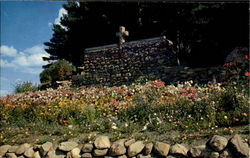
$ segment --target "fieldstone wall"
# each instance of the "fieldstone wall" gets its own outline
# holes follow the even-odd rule
[[[126,158],[130,157],[135,158],[156,158],[160,157],[173,158],[228,158],[249,158],[249,145],[243,141],[239,135],[234,135],[232,138],[228,140],[224,137],[217,135],[215,135],[209,139],[206,144],[198,146],[191,147],[181,144],[175,144],[171,145],[163,142],[149,142],[137,141],[133,139],[128,140],[126,139],[121,139],[116,141],[112,143],[108,136],[98,136],[93,143],[86,143],[71,141],[63,142],[59,144],[54,144],[50,142],[45,143],[40,145],[32,145],[27,143],[17,146],[4,145],[0,146],[0,158],[44,158],[90,158],[94,157],[113,158]]]
[[[177,60],[170,48],[173,43],[164,37],[157,37],[159,38],[154,38],[137,41],[127,42],[121,45],[114,44],[101,47],[90,48],[85,50],[84,54],[83,67],[80,67],[80,74],[72,78],[74,84],[81,85],[93,85],[97,84],[106,85],[118,85],[128,83],[145,74],[151,74],[157,76],[161,79],[164,75],[164,67],[169,66],[177,66]]]

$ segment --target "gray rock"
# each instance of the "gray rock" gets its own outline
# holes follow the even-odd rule
[[[9,153],[15,153],[16,151],[19,147],[20,146],[11,146],[8,150]]]
[[[223,151],[222,152],[219,157],[220,158],[233,158],[232,152],[227,148]]]
[[[60,142],[58,149],[64,151],[70,151],[79,145],[77,144],[79,143],[73,142],[62,142],[61,144]]]
[[[209,141],[208,143],[210,147],[216,151],[222,151],[227,146],[228,140],[224,137],[216,135],[214,135]]]
[[[118,158],[127,158],[127,156],[125,155],[120,155],[122,156],[118,156]]]
[[[169,152],[170,146],[169,144],[164,143],[160,142],[156,142],[154,146],[154,149],[156,153],[160,156],[167,156]]]
[[[62,151],[58,150],[50,150],[47,154],[46,158],[65,158],[66,156]]]
[[[53,146],[54,145],[50,142],[47,142],[43,144],[40,146],[40,151],[43,156],[45,156],[48,152]]]
[[[81,150],[79,148],[75,148],[70,151],[71,155],[72,158],[80,158],[81,157],[80,154]]]
[[[240,136],[236,134],[237,135],[235,135],[230,139],[229,144],[230,148],[233,150],[233,154],[238,157],[243,158],[248,158],[249,156],[249,148],[247,144],[248,143],[243,143],[243,141]]]
[[[92,157],[91,153],[85,153],[81,155],[81,158],[92,158]]]
[[[37,151],[36,151],[33,156],[33,158],[41,158],[40,153]]]
[[[28,144],[26,143],[21,145],[17,148],[16,153],[17,155],[21,155],[22,154],[27,150],[30,148],[30,144]]]
[[[34,154],[34,151],[32,147],[31,147],[24,152],[24,156],[29,157],[27,158],[32,158]]]
[[[202,157],[203,155],[203,153],[206,148],[206,146],[204,145],[199,145],[201,146],[192,147],[189,151],[189,155],[190,155],[195,158],[198,157]]]
[[[110,148],[109,153],[110,156],[118,156],[122,155],[126,153],[126,149],[124,145],[125,139],[120,139],[122,140],[119,140],[113,143]]]
[[[10,145],[3,145],[1,146],[0,147],[0,156],[4,156],[6,153],[11,147]]]
[[[125,147],[129,147],[131,144],[135,143],[135,139],[132,139],[125,142]]]
[[[149,155],[152,151],[153,147],[153,143],[147,143],[145,146],[143,151],[144,155]]]
[[[7,153],[6,156],[8,158],[17,158],[17,155],[16,157],[15,153]]]
[[[101,156],[105,156],[107,154],[108,150],[109,149],[95,149],[93,153],[93,156],[97,156],[97,157]]]
[[[144,144],[142,141],[138,141],[132,144],[128,147],[128,152],[127,150],[128,157],[132,157],[137,155],[138,154],[143,150],[145,145]]]
[[[82,149],[82,151],[87,153],[90,152],[88,153],[92,152],[93,148],[93,144],[91,144],[87,143],[86,145],[85,143]]]
[[[108,136],[99,136],[99,138],[98,136],[94,142],[95,147],[98,149],[107,149],[111,147],[111,143]]]

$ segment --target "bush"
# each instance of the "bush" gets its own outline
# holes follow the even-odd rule
[[[15,88],[15,93],[20,93],[29,91],[33,91],[33,92],[38,90],[38,86],[37,85],[33,85],[32,82],[19,82],[21,83],[16,83]]]
[[[49,83],[47,82],[53,83],[57,81],[61,81],[71,79],[71,77],[75,71],[75,67],[70,64],[70,63],[65,60],[58,60],[58,61],[52,64],[49,68],[45,69],[44,70],[40,75],[40,82],[43,83]]]

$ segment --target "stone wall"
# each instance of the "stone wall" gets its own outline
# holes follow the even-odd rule
[[[156,158],[160,157],[173,158],[197,157],[202,158],[249,158],[249,144],[243,142],[243,141],[239,135],[235,135],[229,140],[221,136],[215,135],[209,139],[206,144],[192,147],[186,145],[180,144],[170,144],[163,142],[148,142],[140,141],[132,139],[121,139],[116,141],[112,143],[108,136],[100,136],[96,137],[94,143],[87,143],[76,141],[71,141],[63,142],[57,145],[50,142],[45,143],[40,145],[32,145],[27,143],[17,146],[4,145],[0,146],[0,158],[26,158],[24,157],[31,158],[82,158],[102,157],[105,158],[126,158],[130,157],[135,158]]]
[[[145,74],[151,74],[157,76],[161,79],[164,74],[164,66],[176,66],[177,62],[176,58],[170,48],[172,43],[164,37],[160,37],[158,38],[154,38],[137,41],[127,42],[120,46],[116,44],[86,49],[84,53],[83,67],[80,67],[80,74],[73,77],[73,83],[77,83],[77,85],[93,85],[97,84],[108,85],[116,85],[125,84],[133,81],[137,78]]]

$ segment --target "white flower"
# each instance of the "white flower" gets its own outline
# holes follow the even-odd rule
[[[147,129],[147,127],[149,123],[145,123],[147,124],[143,127],[142,131],[148,130]]]
[[[125,123],[125,127],[128,127],[128,125],[129,124]]]

